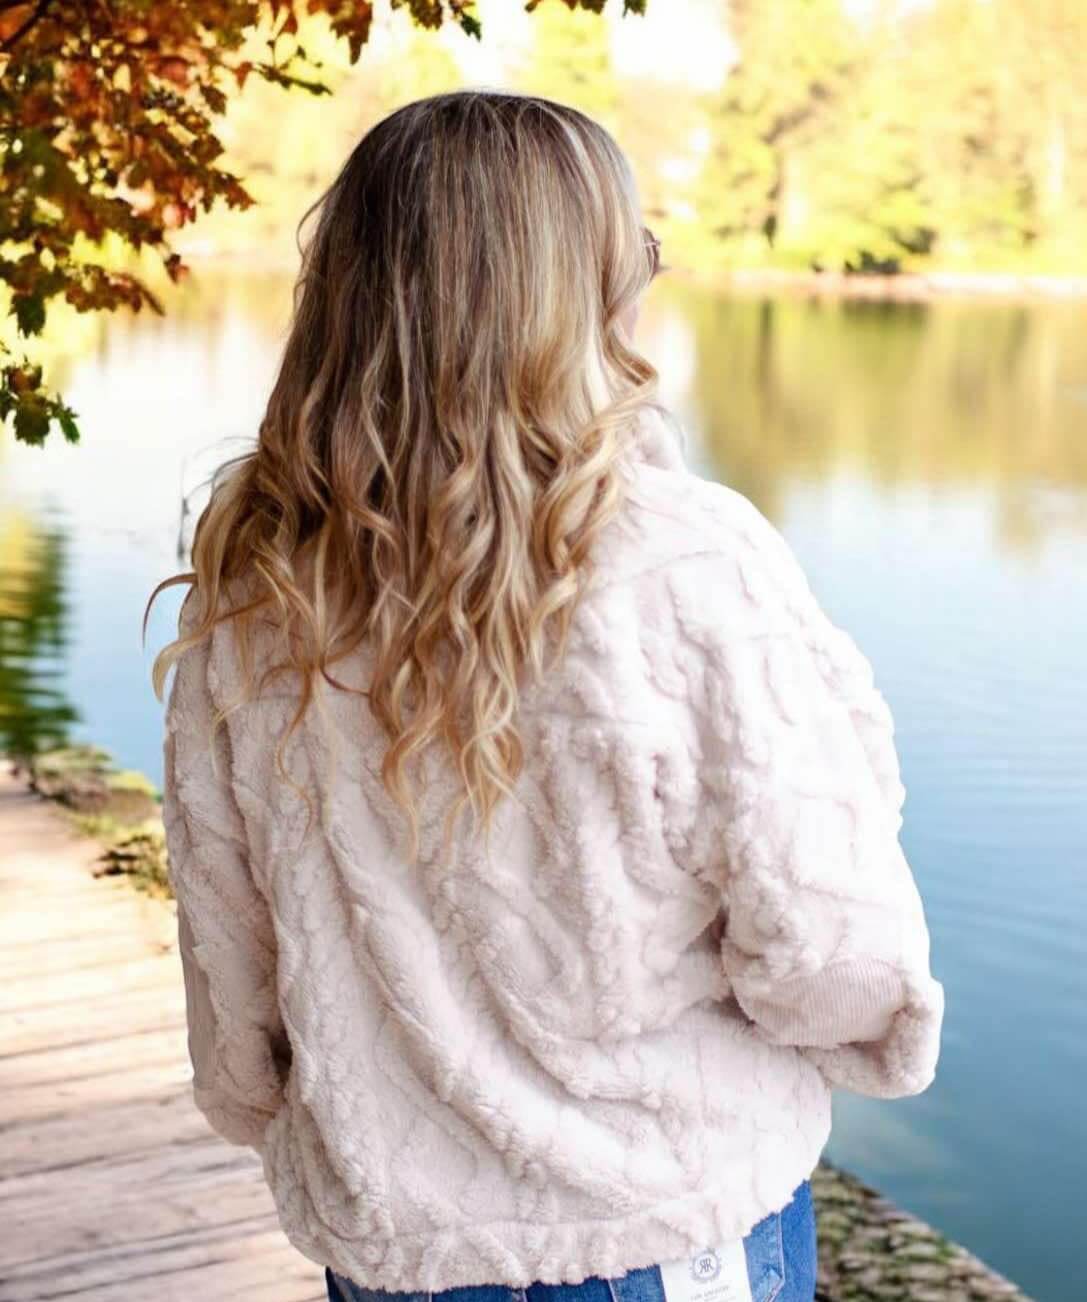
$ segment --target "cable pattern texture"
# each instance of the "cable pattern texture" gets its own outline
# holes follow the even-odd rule
[[[466,838],[441,861],[441,819],[454,784],[440,757],[430,757],[418,864],[402,859],[400,817],[379,780],[383,742],[360,697],[327,688],[286,751],[292,775],[316,799],[321,817],[307,830],[304,802],[274,773],[273,752],[295,708],[283,684],[231,714],[208,749],[211,712],[241,688],[227,625],[178,663],[166,711],[164,813],[186,990],[195,1101],[222,1137],[258,1151],[286,1235],[304,1255],[372,1288],[412,1291],[490,1283],[522,1286],[615,1276],[743,1235],[812,1172],[829,1134],[832,1086],[889,1098],[923,1091],[935,1073],[943,1009],[920,898],[898,840],[904,796],[889,711],[863,654],[823,613],[783,537],[743,495],[691,473],[672,427],[648,415],[629,444],[627,505],[598,539],[592,583],[578,610],[564,664],[522,699],[527,771],[497,817],[489,855]],[[364,686],[365,656],[337,674]]]

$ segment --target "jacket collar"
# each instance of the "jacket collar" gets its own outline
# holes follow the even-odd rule
[[[630,433],[629,449],[632,458],[665,469],[675,470],[688,468],[685,435],[673,416],[659,408],[651,407],[642,410]]]

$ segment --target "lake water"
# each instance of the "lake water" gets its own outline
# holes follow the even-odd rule
[[[1084,1296],[1081,1201],[1087,1151],[1087,864],[1087,307],[1069,302],[1028,305],[941,301],[928,306],[735,299],[665,282],[643,318],[643,346],[661,368],[665,394],[688,427],[699,466],[750,495],[790,539],[827,611],[860,642],[894,714],[907,798],[903,841],[927,903],[935,970],[948,991],[940,1076],[925,1096],[887,1104],[840,1096],[829,1155],[973,1249],[1043,1302],[1076,1302]],[[35,450],[0,442],[0,693],[0,726],[22,736],[57,728],[107,746],[121,763],[161,779],[161,709],[148,687],[151,656],[172,634],[179,589],[157,602],[143,651],[139,626],[152,584],[180,567],[181,493],[199,510],[201,479],[253,436],[277,359],[290,285],[276,276],[226,281],[204,271],[166,317],[108,321],[58,377],[82,420],[84,444]]]

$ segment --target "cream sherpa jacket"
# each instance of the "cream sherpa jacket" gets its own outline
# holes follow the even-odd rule
[[[470,841],[440,863],[441,814],[454,787],[441,761],[431,763],[421,862],[412,867],[399,853],[401,822],[379,779],[383,741],[358,695],[325,690],[323,723],[311,710],[287,755],[293,777],[318,799],[321,819],[307,833],[305,803],[275,774],[273,751],[297,704],[283,685],[230,715],[211,754],[204,743],[213,706],[233,700],[240,682],[227,624],[178,662],[166,711],[164,813],[185,980],[195,1101],[224,1139],[257,1149],[286,1235],[304,1255],[368,1287],[412,1291],[491,1283],[516,1286],[614,1276],[738,1237],[784,1203],[815,1166],[829,1134],[832,1086],[889,1098],[923,1091],[935,1074],[944,992],[931,975],[923,907],[898,839],[903,798],[890,713],[856,644],[825,617],[785,540],[746,498],[687,469],[681,439],[655,414],[643,420],[624,458],[628,502],[597,540],[593,581],[579,607],[563,667],[522,699],[527,771],[498,817],[489,859]],[[363,662],[336,671],[361,686]]]

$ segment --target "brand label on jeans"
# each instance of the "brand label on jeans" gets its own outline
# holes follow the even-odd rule
[[[752,1302],[752,1298],[743,1239],[739,1239],[721,1246],[702,1250],[689,1257],[660,1264],[660,1269],[667,1302]]]

